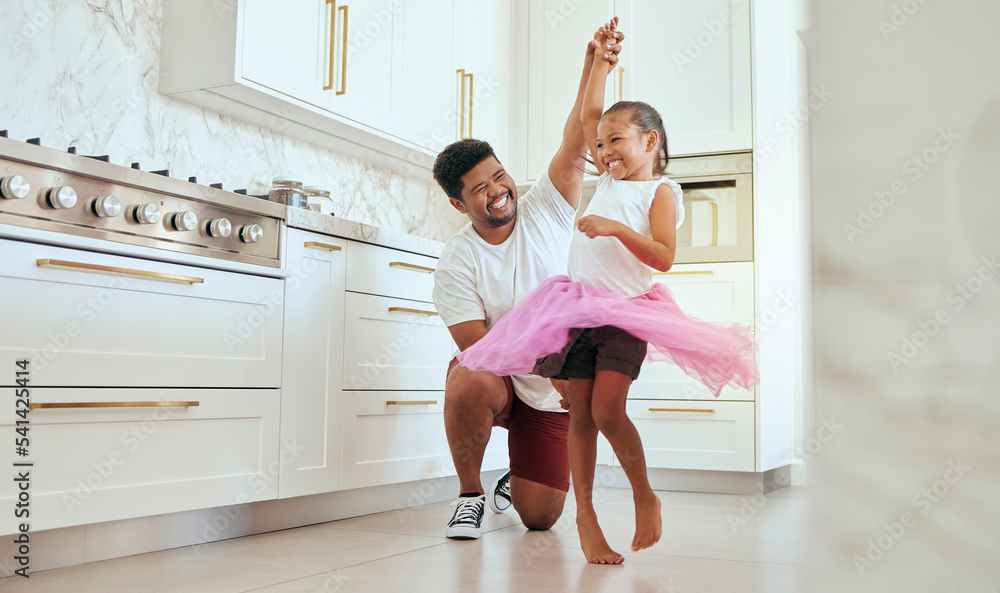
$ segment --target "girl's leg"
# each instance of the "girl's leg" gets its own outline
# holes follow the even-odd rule
[[[627,375],[615,371],[603,370],[597,373],[594,382],[590,409],[597,427],[610,442],[632,486],[636,513],[636,530],[632,546],[635,551],[652,546],[660,539],[662,526],[659,498],[655,495],[649,483],[641,440],[635,426],[626,414],[625,405],[631,378]]]
[[[594,384],[594,380],[570,379],[569,387],[570,399],[570,424],[568,438],[568,450],[573,487],[577,505],[577,525],[583,551],[588,562],[600,564],[621,564],[625,559],[610,548],[599,525],[592,498],[596,461],[596,447],[598,430],[591,414],[591,398]]]

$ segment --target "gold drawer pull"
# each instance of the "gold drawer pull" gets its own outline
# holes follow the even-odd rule
[[[80,402],[72,403],[30,403],[29,409],[58,409],[81,408],[127,408],[150,407],[196,407],[201,404],[197,401],[153,401],[149,402],[134,401],[130,402]]]
[[[658,272],[654,272],[654,275],[712,275],[715,273],[710,270],[686,270],[682,271],[676,271]]]
[[[436,270],[423,266],[417,265],[404,262],[390,262],[389,265],[391,267],[400,267],[417,271],[428,273],[432,273]]]
[[[314,241],[304,242],[304,247],[309,248],[314,248],[327,250],[331,252],[337,251],[341,251],[343,249],[339,246]]]
[[[409,308],[401,307],[389,307],[388,310],[390,313],[397,312],[425,315],[428,316],[438,316],[439,313],[435,311],[427,311]]]
[[[391,406],[398,406],[421,405],[436,405],[438,402],[435,400],[407,401],[391,401],[386,401],[386,405]]]
[[[649,412],[681,412],[704,413],[713,413],[716,411],[713,409],[686,409],[664,408],[649,408]]]
[[[200,278],[154,272],[124,268],[82,263],[59,260],[47,259],[38,259],[35,264],[40,267],[47,267],[68,268],[73,270],[102,272],[132,276],[149,279],[192,284],[199,283],[203,283],[204,279]]]

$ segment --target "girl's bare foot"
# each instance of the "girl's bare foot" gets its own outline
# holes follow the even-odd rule
[[[624,557],[611,549],[605,538],[597,520],[596,513],[584,511],[577,514],[577,524],[583,552],[589,563],[598,564],[620,564],[624,562]]]
[[[650,496],[635,501],[636,529],[632,547],[633,552],[652,546],[660,539],[662,527],[661,510],[661,504],[659,498],[650,491]]]

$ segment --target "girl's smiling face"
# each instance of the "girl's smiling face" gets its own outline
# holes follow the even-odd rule
[[[598,154],[594,156],[599,160],[614,179],[633,181],[648,181],[653,179],[653,167],[659,155],[659,141],[658,134],[654,129],[644,134],[633,125],[627,113],[616,112],[605,115],[599,122],[597,131],[598,135],[596,143]]]

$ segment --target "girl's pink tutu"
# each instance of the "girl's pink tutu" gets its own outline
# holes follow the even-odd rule
[[[501,376],[530,373],[538,359],[563,350],[571,329],[610,325],[624,330],[649,344],[646,360],[668,360],[707,386],[717,398],[726,384],[750,389],[760,381],[754,353],[758,348],[743,325],[711,323],[688,316],[677,305],[670,291],[662,283],[646,294],[631,299],[613,291],[585,287],[564,275],[548,279],[499,320],[481,340],[458,355],[459,362],[472,371],[488,371]]]

